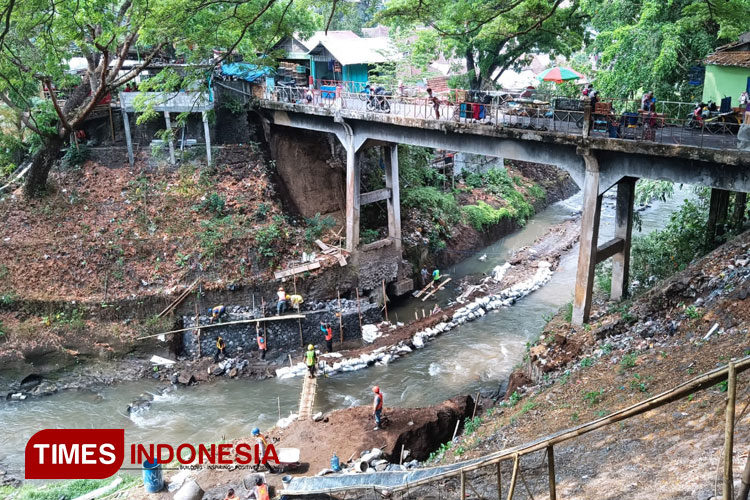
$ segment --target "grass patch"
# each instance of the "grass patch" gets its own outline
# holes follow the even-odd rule
[[[96,480],[86,480],[82,479],[76,480],[49,483],[41,485],[29,484],[25,484],[19,488],[15,488],[7,486],[0,486],[0,497],[15,500],[51,500],[72,499],[83,495],[101,487],[106,486],[112,483],[115,478],[111,478]],[[126,475],[122,475],[123,482],[116,488],[110,491],[108,495],[117,491],[128,489],[137,485],[141,482],[140,477]]]

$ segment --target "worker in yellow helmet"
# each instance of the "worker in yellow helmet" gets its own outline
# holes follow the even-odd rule
[[[315,351],[314,346],[310,344],[305,355],[305,362],[308,368],[310,378],[315,378],[315,371],[317,363],[317,355]]]

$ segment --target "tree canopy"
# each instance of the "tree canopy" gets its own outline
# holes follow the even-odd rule
[[[16,112],[23,124],[36,135],[38,146],[27,180],[26,191],[31,196],[44,190],[48,173],[66,134],[75,131],[102,99],[136,77],[158,58],[172,59],[178,57],[189,63],[210,61],[213,49],[220,49],[225,54],[238,53],[251,57],[266,51],[281,37],[293,31],[311,31],[315,20],[305,0],[158,0],[0,0],[0,100]],[[70,71],[69,62],[72,57],[84,57],[86,68],[82,75]],[[71,89],[63,106],[56,93],[59,89]],[[140,57],[132,64],[126,62],[134,49]],[[41,88],[49,89],[50,99],[39,99]]]
[[[590,25],[596,36],[588,50],[598,58],[597,86],[605,95],[636,98],[639,91],[653,90],[660,99],[692,100],[697,96],[699,88],[689,86],[689,68],[694,65],[700,65],[702,60],[719,45],[736,41],[739,35],[750,28],[750,0],[613,0],[605,2],[598,0],[585,0],[584,9],[591,17]]]
[[[470,87],[476,89],[481,88],[487,81],[496,81],[505,70],[520,67],[528,54],[543,52],[553,57],[557,55],[568,55],[584,46],[586,14],[580,9],[579,1],[547,0],[432,0],[392,0],[378,18],[396,27],[407,28],[419,24],[426,28],[417,32],[417,37],[430,38],[433,42],[420,45],[436,54],[443,53],[446,57],[465,59]]]

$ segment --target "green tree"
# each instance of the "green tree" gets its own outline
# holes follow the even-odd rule
[[[394,26],[407,29],[419,26],[425,28],[417,30],[417,38],[429,38],[433,43],[422,43],[424,47],[436,55],[442,53],[447,57],[465,59],[467,67],[468,84],[473,89],[480,89],[488,83],[496,81],[505,70],[518,67],[526,63],[530,54],[543,52],[552,56],[567,55],[582,48],[586,33],[584,29],[587,17],[579,7],[579,0],[489,0],[438,0],[427,2],[420,0],[393,0],[380,15],[381,19]]]
[[[312,15],[303,0],[249,0],[0,0],[0,100],[18,113],[25,127],[37,136],[31,166],[26,183],[26,193],[32,197],[44,192],[49,171],[58,156],[67,135],[81,127],[85,119],[102,99],[136,77],[160,58],[183,57],[188,63],[210,61],[212,48],[224,49],[224,54],[239,53],[251,57],[268,49],[274,41],[296,29],[309,29],[312,25]],[[87,67],[81,76],[69,72],[69,59],[75,56],[85,58]],[[135,66],[126,66],[125,62],[131,49],[137,49],[141,57]],[[205,80],[206,67],[200,72],[185,76],[189,81]],[[58,93],[62,88],[70,90],[63,105]],[[50,89],[50,99],[39,98],[41,88]],[[172,80],[164,78],[164,85],[174,85]]]
[[[599,56],[599,71],[596,77],[596,85],[605,95],[637,98],[640,91],[653,90],[659,99],[694,100],[701,89],[688,86],[690,66],[700,64],[704,57],[719,45],[736,41],[739,35],[750,27],[750,0],[612,0],[605,2],[598,0],[585,0],[583,8],[591,17],[591,28],[598,34],[590,49]]]

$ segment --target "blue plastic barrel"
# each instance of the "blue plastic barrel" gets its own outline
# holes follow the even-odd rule
[[[337,472],[341,470],[340,465],[339,457],[334,453],[333,457],[331,459],[331,469]]]
[[[147,460],[143,462],[143,480],[145,489],[149,493],[156,493],[162,490],[164,485],[161,466],[155,457],[153,464]]]

